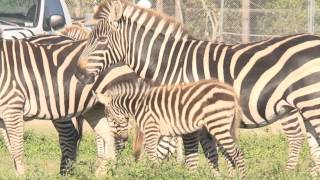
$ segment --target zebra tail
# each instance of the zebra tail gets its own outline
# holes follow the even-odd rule
[[[79,150],[80,143],[83,135],[83,130],[84,118],[80,116],[76,118],[76,128],[78,132],[78,138],[79,136],[77,143],[77,150]]]
[[[239,104],[239,100],[235,97],[235,114],[231,128],[231,133],[233,137],[234,137],[236,141],[239,141],[240,128],[242,120],[242,110]]]
[[[136,127],[135,142],[134,140],[133,149],[133,154],[136,162],[139,158],[140,158],[142,146],[143,146],[143,142],[144,138],[143,139],[143,134],[138,127]]]

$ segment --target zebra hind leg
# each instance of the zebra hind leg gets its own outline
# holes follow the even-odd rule
[[[70,173],[72,169],[74,161],[75,162],[76,161],[79,137],[79,134],[76,129],[71,120],[71,118],[69,118],[63,121],[52,121],[54,126],[56,129],[59,135],[59,142],[62,154],[60,166],[60,174],[65,175]]]
[[[231,115],[233,116],[215,117],[206,117],[204,121],[205,121],[205,127],[214,138],[221,149],[223,154],[227,160],[228,160],[231,165],[235,164],[239,171],[241,180],[242,179],[244,179],[246,175],[245,168],[244,158],[243,154],[236,143],[236,138],[232,132],[236,132],[231,129],[232,125],[226,122],[233,122],[235,116]],[[233,172],[233,168],[229,168],[229,176],[233,175],[230,172]],[[232,114],[234,113],[229,111],[223,114]],[[237,128],[239,127],[235,127],[233,128]]]
[[[298,117],[299,119],[300,114],[295,110],[295,111],[291,113],[286,117],[282,119],[281,118],[281,122],[282,128],[288,140],[289,146],[289,153],[288,160],[286,165],[286,169],[287,171],[295,169],[298,163],[300,151],[303,143],[304,141],[304,134],[301,128],[299,121]]]
[[[320,141],[319,137],[320,133],[320,123],[319,119],[314,119],[316,120],[304,120],[305,125],[306,127],[307,135],[307,139],[309,146],[312,158],[313,162],[314,160],[314,165],[312,169],[311,170],[311,176],[315,178],[316,177],[319,175],[320,169],[320,145],[319,147]]]
[[[198,164],[198,158],[199,160],[198,154],[199,156],[198,149],[199,143],[198,132],[194,132],[192,133],[186,134],[182,136],[184,145],[185,155],[185,161],[186,165],[190,170],[194,170],[197,168]]]
[[[199,135],[200,143],[203,149],[205,155],[208,161],[210,168],[212,169],[212,173],[213,173],[215,177],[217,177],[221,176],[219,171],[218,162],[218,153],[216,144],[214,140],[207,130],[203,128],[200,132]]]

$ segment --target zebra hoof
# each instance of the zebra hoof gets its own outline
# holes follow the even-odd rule
[[[95,168],[95,172],[93,173],[97,176],[101,176],[105,175],[107,171],[106,166],[107,161],[105,159],[101,158],[99,158],[96,162],[94,166]]]
[[[212,173],[215,178],[220,178],[221,177],[221,173],[217,170],[216,169],[212,169]]]
[[[312,179],[318,179],[320,173],[320,169],[319,166],[315,165],[316,166],[312,167],[311,171],[311,175],[310,173]]]

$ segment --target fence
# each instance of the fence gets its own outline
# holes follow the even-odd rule
[[[152,3],[152,7],[177,18],[187,27],[193,36],[201,39],[223,41],[229,43],[251,42],[275,36],[297,33],[303,33],[307,32],[311,33],[320,34],[320,0],[148,0]],[[79,1],[77,0],[67,0],[71,2],[70,9],[75,18],[83,17],[88,13],[92,12],[94,4],[100,1],[86,0]]]

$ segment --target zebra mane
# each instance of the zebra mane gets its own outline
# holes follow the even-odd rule
[[[84,40],[89,38],[89,36],[90,32],[83,27],[80,23],[74,23],[70,26],[66,27],[57,33],[59,35],[63,35],[72,38],[74,40]]]
[[[119,1],[123,6],[123,12],[122,16],[123,16],[127,18],[138,23],[141,23],[133,19],[131,13],[133,9],[134,12],[139,10],[140,14],[146,14],[150,19],[150,17],[154,17],[156,22],[159,22],[163,20],[169,25],[173,27],[173,32],[177,31],[183,34],[188,34],[188,30],[184,27],[182,23],[175,18],[167,15],[158,11],[141,7],[130,2],[122,0],[116,0]],[[112,6],[112,1],[115,1],[113,0],[106,0],[106,1],[100,4],[94,14],[94,18],[99,20],[104,19],[108,19]],[[164,34],[166,30],[163,30]]]
[[[130,73],[130,75],[126,76],[121,76],[121,79],[116,80],[109,83],[107,89],[106,93],[111,96],[114,97],[114,96],[131,94],[136,93],[143,93],[155,86],[157,86],[157,84],[151,81],[141,78],[134,73]]]

